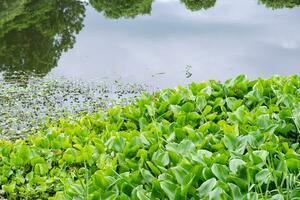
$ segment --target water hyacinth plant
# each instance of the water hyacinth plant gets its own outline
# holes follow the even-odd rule
[[[78,119],[66,118],[35,134],[13,142],[5,140],[0,141],[0,195],[8,199],[125,199],[143,200],[150,199],[228,199],[238,200],[273,199],[300,199],[300,150],[299,146],[300,110],[300,76],[281,77],[275,76],[269,79],[248,80],[245,76],[239,76],[224,83],[213,81],[198,83],[193,83],[188,86],[161,90],[153,94],[144,94],[133,103],[125,106],[117,106],[107,110],[85,115]]]

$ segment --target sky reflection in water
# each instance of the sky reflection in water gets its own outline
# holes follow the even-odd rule
[[[88,5],[84,22],[84,27],[76,37],[76,42],[73,48],[62,54],[57,65],[48,75],[53,76],[59,76],[74,77],[84,79],[120,79],[130,82],[139,82],[160,87],[171,87],[181,84],[185,84],[191,81],[201,81],[209,79],[225,80],[241,73],[246,74],[251,78],[259,77],[268,77],[274,74],[285,75],[300,73],[300,8],[286,9],[270,9],[254,0],[218,0],[213,8],[192,12],[177,0],[156,0],[152,6],[152,14],[140,16],[133,19],[108,19]],[[187,65],[191,66],[192,77],[187,80],[185,70]]]

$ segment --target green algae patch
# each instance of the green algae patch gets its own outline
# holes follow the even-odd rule
[[[244,76],[239,76],[224,83],[213,81],[198,83],[193,83],[186,87],[160,90],[152,95],[144,94],[134,102],[126,106],[118,106],[102,111],[82,116],[78,119],[64,118],[51,127],[26,138],[12,142],[4,140],[0,141],[0,195],[8,199],[133,199],[141,200],[156,199],[296,199],[300,197],[300,158],[299,139],[300,117],[300,76],[280,77],[276,76],[269,79],[258,79],[251,81]]]

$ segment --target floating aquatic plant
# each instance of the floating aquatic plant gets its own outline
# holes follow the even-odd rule
[[[118,106],[91,114],[86,114],[74,119],[70,117],[60,120],[35,134],[13,142],[4,140],[0,141],[0,195],[10,199],[132,199],[136,200],[157,199],[222,199],[227,200],[286,199],[297,200],[300,195],[300,153],[299,142],[300,112],[300,76],[280,77],[273,77],[267,80],[261,79],[250,81],[244,75],[222,83],[215,81],[191,84],[187,87],[160,90],[152,95],[145,93],[135,101],[125,106]]]

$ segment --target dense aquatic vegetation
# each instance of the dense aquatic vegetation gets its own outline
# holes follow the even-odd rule
[[[101,108],[106,109],[115,105],[125,105],[134,97],[139,95],[143,91],[151,89],[145,85],[133,84],[125,84],[120,81],[111,81],[105,83],[101,81],[85,81],[60,78],[45,78],[43,79],[32,77],[28,80],[28,74],[25,79],[9,82],[0,79],[0,139],[6,139],[15,140],[39,129],[47,123],[57,120],[58,118],[85,113],[92,113]]]
[[[224,83],[213,81],[198,83],[193,83],[186,87],[160,90],[152,95],[145,93],[133,103],[122,107],[114,107],[108,110],[84,115],[80,119],[66,118],[35,134],[14,142],[4,140],[0,141],[0,196],[10,199],[175,199],[277,199],[300,199],[300,150],[299,146],[300,110],[300,76],[281,77],[275,76],[269,79],[258,79],[251,81],[244,76],[239,76]]]

